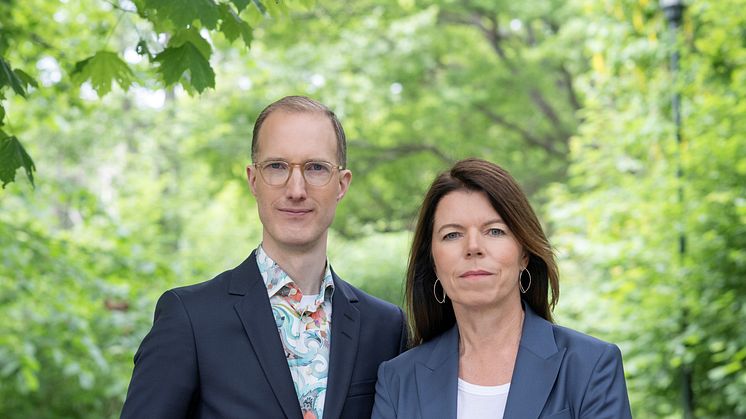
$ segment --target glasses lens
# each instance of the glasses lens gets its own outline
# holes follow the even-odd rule
[[[260,168],[261,173],[265,181],[270,185],[281,185],[285,183],[289,175],[289,165],[287,162],[279,161],[270,161],[262,164]]]
[[[332,173],[332,165],[326,162],[315,162],[311,161],[304,164],[303,167],[303,172],[305,180],[311,185],[318,186],[324,186],[330,181]]]

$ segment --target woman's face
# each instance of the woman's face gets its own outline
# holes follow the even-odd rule
[[[449,193],[442,198],[436,207],[432,243],[432,254],[435,264],[435,271],[454,307],[461,306],[476,309],[495,307],[510,302],[520,302],[519,277],[521,270],[528,264],[528,258],[510,230],[490,203],[485,193],[476,191],[458,190]]]

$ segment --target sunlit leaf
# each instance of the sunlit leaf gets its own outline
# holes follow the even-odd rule
[[[71,74],[74,82],[81,84],[86,81],[90,81],[93,89],[97,92],[99,96],[103,96],[111,91],[112,82],[116,81],[124,90],[127,90],[133,82],[134,75],[128,65],[115,53],[108,51],[99,51],[94,55],[76,63],[74,69]]]

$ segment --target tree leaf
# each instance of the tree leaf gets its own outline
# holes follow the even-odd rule
[[[25,84],[25,88],[27,91],[29,86],[36,88],[38,88],[38,84],[36,80],[32,77],[22,70],[18,69],[14,69],[13,71],[20,81]]]
[[[155,61],[160,62],[159,73],[161,74],[166,85],[172,85],[179,80],[188,91],[191,86],[200,93],[209,87],[214,89],[215,81],[215,74],[208,61],[202,54],[196,46],[190,42],[186,42],[178,47],[168,47],[156,56]],[[185,73],[189,72],[188,77]]]
[[[155,10],[158,16],[170,20],[178,27],[186,27],[192,24],[195,20],[199,20],[203,26],[209,29],[215,29],[217,25],[219,15],[217,4],[212,0],[144,0],[145,9],[146,8]]]
[[[30,182],[34,185],[33,173],[36,169],[33,161],[24,148],[15,136],[9,136],[0,129],[0,179],[3,189],[9,183],[14,181],[17,169],[23,167]]]
[[[250,2],[250,0],[231,0],[231,1],[236,7],[239,13],[244,9],[247,7]]]
[[[23,82],[16,74],[11,68],[9,64],[0,56],[0,88],[5,86],[9,86],[19,95],[26,98],[26,91],[24,88]]]
[[[212,52],[212,49],[210,45],[200,34],[198,29],[194,27],[190,27],[190,28],[177,31],[173,36],[169,42],[169,47],[179,47],[188,42],[195,46],[205,59],[209,60]]]
[[[93,89],[97,92],[99,96],[103,96],[111,91],[111,81],[116,81],[126,91],[134,80],[134,75],[129,67],[125,62],[121,60],[117,54],[109,51],[100,51],[84,60],[77,62],[71,75],[74,82],[80,84],[90,79]]]
[[[253,38],[253,33],[249,24],[236,14],[228,4],[221,4],[220,9],[221,21],[220,30],[229,41],[233,42],[240,36],[243,40],[246,46],[249,47]]]

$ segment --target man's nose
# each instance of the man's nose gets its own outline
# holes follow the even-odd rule
[[[286,186],[286,196],[290,199],[302,199],[306,198],[306,185],[304,177],[303,179],[302,169],[299,167],[291,166],[290,170],[291,170]]]

